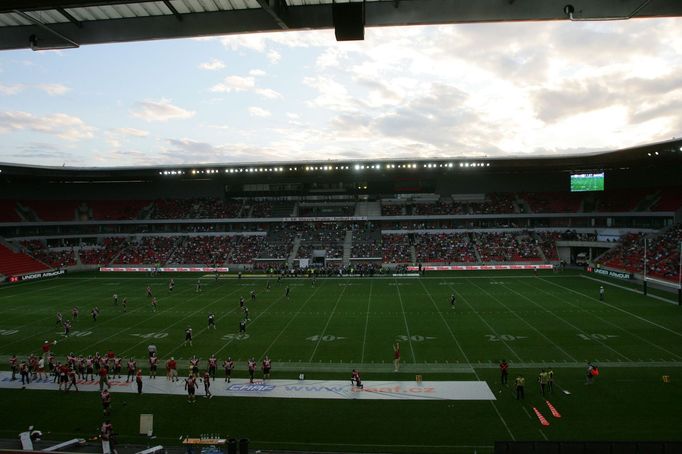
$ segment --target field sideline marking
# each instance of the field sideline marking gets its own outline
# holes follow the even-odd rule
[[[499,338],[500,336],[496,330],[480,315],[479,311],[475,311],[473,307],[461,292],[460,295],[461,298],[472,310],[480,320],[482,320],[485,325],[493,332],[493,334]],[[505,340],[500,338],[502,342],[516,357],[521,363],[523,360],[520,356]],[[451,287],[448,288],[454,293],[454,289]]]
[[[309,360],[310,363],[314,357],[323,337],[325,336],[326,331],[338,305],[344,294],[348,286],[343,286],[341,291],[331,312],[323,329],[322,333],[318,339]]]
[[[485,294],[497,302],[532,329],[537,332],[541,336],[567,357],[573,361],[577,361],[577,359],[562,348],[543,333],[518,314],[513,310],[511,309],[498,298],[493,294],[488,292],[481,287],[472,282],[471,284],[478,288]]]
[[[218,298],[212,302],[181,318],[169,325],[163,328],[166,330],[176,325],[187,318],[192,316],[197,313],[205,310],[209,307],[217,303],[227,297],[231,296],[240,289],[236,289],[231,292]],[[151,342],[147,339],[142,339],[142,340],[120,353],[119,354],[120,357],[123,357],[124,353],[128,352],[140,345],[146,342]],[[195,297],[198,297],[199,295],[203,295],[203,292],[196,292]],[[174,351],[178,349],[171,350],[168,354],[169,355]],[[127,328],[122,331],[126,331],[130,328]],[[217,289],[220,287],[215,287],[213,288]],[[194,299],[193,297],[188,300]],[[149,319],[145,320],[146,321],[150,320]]]
[[[636,314],[630,312],[617,306],[615,306],[601,300],[599,303],[620,311],[640,320],[648,323],[652,325],[676,335],[682,337],[682,333],[680,333],[664,326],[649,320]],[[543,278],[540,278],[549,283],[553,285],[566,289],[572,292],[589,298],[596,301],[600,301],[598,299],[591,296],[585,293],[577,291],[559,284],[554,283]]]
[[[194,299],[197,295],[188,299],[183,299],[171,305],[168,309],[164,307],[164,308],[155,313],[154,312],[144,319],[139,322],[124,328],[112,335],[99,339],[95,342],[89,345],[89,347],[97,345],[122,333],[140,325],[148,322],[158,314],[170,312],[172,307],[176,307]],[[139,307],[128,312],[122,312],[116,317],[120,317],[143,309],[146,304],[144,304]],[[192,287],[190,286],[174,294],[177,295],[190,291]],[[144,340],[131,347],[133,348],[143,342]],[[122,352],[125,353],[131,349],[129,349]],[[119,305],[114,307],[120,307]]]
[[[272,307],[279,302],[284,300],[286,296],[280,296],[280,297],[272,301],[263,311],[259,312],[258,316],[255,317],[254,320],[249,322],[249,326],[254,323]],[[221,352],[234,341],[237,337],[233,337],[233,338],[229,340],[219,349],[213,354],[217,357],[219,357],[219,353]],[[225,314],[221,319],[232,313],[237,307]],[[203,333],[203,332],[208,330],[208,326],[200,330],[199,334]],[[181,347],[179,345],[176,349]]]
[[[475,377],[480,381],[481,379],[479,375],[473,367],[472,367],[468,357],[464,351],[447,321],[441,312],[439,311],[436,303],[428,289],[420,279],[419,281],[435,308],[441,319],[450,333],[455,343],[462,354],[462,355],[465,360],[473,370]],[[494,401],[489,401],[497,415],[507,431],[513,441],[517,441],[515,437],[502,415],[497,408]]]
[[[582,329],[564,318],[557,315],[553,312],[542,305],[531,299],[525,295],[513,289],[507,285],[504,285],[503,287],[527,300],[551,315],[560,320],[566,324],[572,327],[579,332],[586,335],[588,334]],[[595,339],[595,343],[596,342],[610,350],[619,356],[626,359],[626,360],[631,361],[629,357],[619,352],[613,348],[601,341],[602,340]]]
[[[370,286],[368,298],[368,303],[366,317],[364,330],[363,337],[363,343],[362,347],[361,360],[360,362],[363,363],[364,362],[364,358],[366,345],[366,341],[368,325],[369,320],[370,308],[371,304],[372,286],[373,282],[371,280],[370,282]]]
[[[63,326],[59,328],[55,328],[56,323],[48,329],[37,334],[36,333],[32,333],[25,337],[3,344],[2,348],[12,345],[18,342],[24,342],[37,336],[44,337],[43,333],[54,333],[55,329],[59,329],[63,330]],[[45,323],[43,320],[48,319],[54,321],[56,318],[56,313],[43,317],[42,317],[32,323],[27,323],[17,326],[13,326],[8,329],[15,329],[19,330],[25,327]],[[60,298],[61,291],[58,294],[41,301],[44,302]],[[71,301],[79,301],[90,297],[90,292],[86,292],[87,294]],[[25,317],[28,314],[30,320],[30,312],[28,313],[18,313],[17,315]],[[9,315],[9,314],[2,312],[2,308],[0,308],[0,312],[5,316]],[[64,319],[71,321],[71,317],[64,316]],[[46,337],[54,338],[54,334],[51,334]],[[66,313],[70,316],[70,308]],[[7,323],[3,320],[2,324]],[[51,323],[49,320],[47,323]]]
[[[395,279],[397,293],[398,293],[401,310],[407,333],[408,340],[412,354],[413,360],[416,364],[417,360],[416,355],[414,351],[411,335],[407,321],[402,298],[399,286],[397,284],[397,279]]]
[[[293,320],[300,314],[303,309],[312,299],[318,291],[318,290],[324,286],[321,284],[315,288],[315,289],[305,301],[301,307],[298,310],[287,322],[284,327],[273,340],[270,345],[266,348],[265,352],[258,358],[259,360],[267,354],[270,349],[274,346],[276,342],[279,338],[286,330]]]
[[[546,291],[539,287],[524,283],[534,289],[537,289],[553,298],[563,301],[567,304],[578,309],[583,313],[591,316],[625,333],[630,336],[634,337],[658,349],[679,359],[682,359],[682,356],[671,351],[645,338],[622,327],[617,324],[599,316],[591,311],[569,301],[559,296]]]
[[[26,337],[21,338],[3,345],[3,348],[18,342],[25,342],[29,341],[39,335],[34,333]],[[79,301],[85,298],[89,298],[89,296],[93,292],[87,291],[85,296],[78,297],[74,300],[70,301]],[[118,317],[123,314],[119,314],[111,318],[106,319],[98,325],[104,324]],[[90,317],[87,311],[79,320],[89,319]],[[47,330],[41,331],[41,335],[48,332],[53,332],[55,328],[52,327]],[[68,316],[70,312],[70,308],[65,311],[66,316],[64,318],[68,320],[72,320]],[[93,331],[92,328],[87,328],[79,326],[80,330],[86,330]],[[140,310],[142,306],[141,307],[131,310],[130,313]],[[99,292],[101,288],[93,287],[95,289],[95,293]],[[32,324],[25,324],[18,327],[23,328],[24,326],[28,326]],[[53,315],[45,317],[54,320]],[[88,279],[82,279],[86,281],[91,280],[96,278],[90,278]],[[54,337],[54,335],[48,335],[47,338]],[[63,339],[65,342],[68,338],[63,337]],[[39,323],[44,323],[41,318]],[[72,325],[72,329],[77,327]],[[102,306],[105,308],[111,306]],[[48,298],[49,301],[53,298]],[[95,343],[90,345],[96,345]],[[55,326],[54,324],[50,326]],[[44,335],[40,337],[45,337]],[[74,331],[78,331],[76,330],[74,329]],[[113,336],[109,336],[109,338],[111,337]],[[50,287],[48,288],[54,288]],[[47,289],[42,289],[45,290]],[[50,307],[51,309],[51,304]],[[16,328],[11,328],[14,329]]]
[[[606,280],[598,279],[588,276],[580,275],[580,277],[612,286],[628,291],[641,295],[642,295],[642,292],[635,288],[628,287],[611,282]],[[675,305],[679,305],[676,301],[667,299],[663,297],[656,295],[648,294],[643,296],[645,296],[657,299],[664,302]]]

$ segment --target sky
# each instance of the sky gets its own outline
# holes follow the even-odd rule
[[[333,30],[244,35],[89,46],[71,50],[34,52],[29,50],[0,52],[0,162],[56,166],[94,167],[358,159],[477,157],[563,155],[618,149],[682,136],[682,18],[579,23],[573,21],[367,28],[364,41],[336,43]]]

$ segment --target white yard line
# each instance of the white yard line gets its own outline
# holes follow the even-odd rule
[[[419,281],[435,308],[441,319],[445,325],[460,352],[465,360],[472,369],[476,379],[480,381],[481,379],[478,373],[473,368],[469,359],[447,321],[444,317],[441,311],[438,310],[438,307],[431,294],[424,284],[422,280]],[[510,428],[495,404],[494,401],[489,401],[494,410],[513,441],[517,441]]]
[[[54,339],[55,335],[55,330],[63,331],[63,327],[55,325],[52,327],[39,333],[32,333],[27,337],[23,337],[14,341],[3,344],[2,348],[21,342],[26,342],[35,337],[45,337],[48,339]],[[71,320],[71,307],[77,306],[74,302],[86,299],[92,299],[92,295],[100,290],[98,289],[92,289],[88,292],[80,292],[79,297],[69,300],[70,307],[62,311],[65,320]],[[30,323],[10,328],[13,329],[20,329],[29,326],[33,326],[44,323],[44,320],[48,319],[53,321],[56,320],[56,312],[48,316],[35,320]],[[91,329],[80,326],[80,322],[85,319],[90,319],[90,314],[85,311],[79,315],[79,325],[71,324],[74,331],[78,328],[78,330],[91,330]],[[61,291],[58,295],[53,292],[44,301],[61,298]],[[110,319],[107,319],[103,324]]]
[[[293,321],[301,312],[306,305],[311,301],[317,292],[324,285],[320,284],[316,288],[312,294],[307,298],[303,304],[294,314],[288,321],[286,324],[266,349],[264,353],[258,359],[263,358],[270,350],[274,346],[276,342],[282,334],[286,331],[289,326]]]
[[[372,290],[372,286],[373,282],[370,280],[370,285],[367,310],[365,324],[363,335],[363,340],[361,358],[361,363],[364,363],[364,358],[366,346],[366,342],[368,326],[370,310],[371,302]]]
[[[204,312],[211,306],[236,293],[240,289],[236,289],[231,292],[226,294],[210,303],[192,312],[188,315],[181,318],[164,328],[165,331],[178,324],[184,320],[200,312]],[[119,353],[119,356],[123,357],[125,353],[130,351],[140,345],[144,343],[148,343],[150,341],[147,339],[143,339],[129,348]],[[168,353],[168,356],[177,349],[177,348]],[[196,298],[204,293],[197,293]],[[133,327],[125,328],[125,331]],[[143,322],[146,322],[150,319],[147,319]],[[140,325],[139,324],[133,325],[135,326]],[[234,309],[230,311],[231,313]],[[215,287],[216,289],[219,287]]]
[[[627,314],[633,317],[657,327],[661,329],[676,335],[682,337],[682,333],[673,330],[669,328],[649,320],[645,318],[614,305],[599,300],[582,292],[577,291],[570,288],[550,281],[544,278],[541,278],[542,280],[564,289],[568,290],[572,292],[599,302],[601,304],[617,310]]]
[[[460,297],[472,310],[476,315],[490,330],[495,335],[496,335],[509,351],[521,362],[523,362],[523,360],[520,356],[506,341],[501,338],[496,330],[480,315],[479,311],[476,311],[473,307],[464,296],[460,292]],[[452,292],[455,290],[451,287],[449,287]]]
[[[643,342],[648,344],[653,347],[658,349],[675,357],[678,359],[682,359],[682,355],[677,354],[651,341],[644,337],[630,331],[617,324],[599,316],[590,311],[585,309],[578,305],[572,303],[566,299],[543,290],[542,288],[531,285],[532,288],[540,291],[552,297],[560,300],[584,313],[593,317],[625,333],[638,339]],[[604,302],[600,302],[601,305]],[[523,284],[529,285],[525,283]]]
[[[583,329],[570,322],[562,317],[559,316],[545,307],[524,295],[514,290],[508,286],[504,284],[504,288],[520,296],[533,304],[554,317],[566,324],[572,327],[579,332],[583,334],[588,335]],[[629,361],[632,359],[621,353],[596,338],[595,341],[604,347],[610,350],[616,354]]]
[[[582,278],[605,284],[615,287],[638,294],[642,295],[642,291],[635,288],[625,286],[617,284],[613,282],[592,277],[583,275],[580,275]],[[649,293],[645,296],[652,298],[674,305],[678,305],[677,301],[672,300],[656,295]]]
[[[508,311],[536,332],[563,354],[574,362],[578,360],[566,351],[544,334],[536,328],[526,320],[511,309],[499,299],[485,290],[481,287],[473,283],[471,284],[480,289],[483,293],[487,295],[496,301],[501,305]]]
[[[326,333],[326,331],[340,301],[348,286],[343,286],[342,290],[338,297],[330,315],[327,320],[322,332],[319,337],[316,343],[313,351],[310,357],[309,362],[313,362],[312,361],[321,342]]]
[[[412,354],[413,362],[416,363],[417,361],[416,355],[414,351],[411,335],[407,321],[406,316],[404,309],[403,300],[401,295],[399,286],[396,279],[395,281],[395,285],[398,295],[402,314],[405,326],[409,344]],[[423,282],[422,285],[423,287]]]

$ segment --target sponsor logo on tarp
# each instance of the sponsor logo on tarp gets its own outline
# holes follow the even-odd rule
[[[632,279],[632,274],[625,272],[616,271],[603,269],[599,268],[588,267],[586,271],[598,274],[625,280],[629,280]]]
[[[523,264],[521,265],[465,265],[443,266],[432,266],[428,265],[422,267],[422,270],[431,271],[471,271],[494,270],[522,270],[545,269],[553,269],[553,265],[549,264]],[[407,271],[418,271],[420,267],[416,266],[408,266]]]
[[[36,280],[46,278],[53,277],[65,274],[66,270],[61,269],[59,270],[53,270],[44,272],[27,274],[23,275],[15,276],[10,276],[9,282],[19,282],[32,280]]]
[[[154,271],[161,272],[203,272],[207,273],[224,272],[229,272],[229,267],[158,267],[160,268],[153,267],[100,267],[99,272],[150,272]]]
[[[234,384],[228,387],[228,391],[247,392],[267,392],[271,391],[275,389],[274,385],[263,384],[259,384],[255,383],[253,384],[249,383],[247,384]]]

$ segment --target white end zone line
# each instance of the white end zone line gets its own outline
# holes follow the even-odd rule
[[[565,289],[577,294],[591,299],[598,302],[602,305],[605,305],[613,309],[620,311],[640,320],[648,323],[652,325],[676,335],[682,337],[682,333],[680,333],[664,326],[649,320],[636,314],[634,314],[626,310],[603,301],[600,301],[596,298],[562,285],[549,281],[545,278],[541,278],[542,280],[551,284]]]
[[[638,294],[642,295],[642,292],[636,289],[617,284],[613,282],[608,281],[592,277],[583,275],[580,276],[583,278],[588,279],[597,282],[605,284]],[[677,302],[657,295],[653,295],[649,293],[646,296],[665,302],[670,304],[677,305]],[[651,279],[646,279],[649,281]]]

